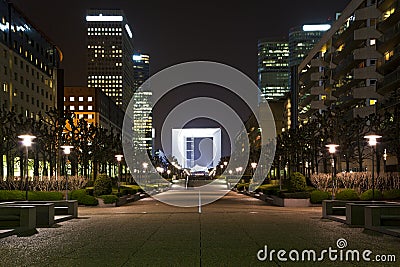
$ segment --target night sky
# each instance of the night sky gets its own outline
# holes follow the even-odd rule
[[[253,81],[257,83],[257,40],[263,38],[284,37],[288,35],[289,28],[308,23],[321,23],[334,18],[335,13],[343,10],[350,0],[318,0],[242,1],[238,3],[234,1],[177,1],[85,0],[56,1],[52,0],[11,0],[15,5],[24,12],[34,25],[40,29],[62,50],[64,57],[61,67],[65,70],[65,86],[86,86],[86,29],[85,22],[86,10],[90,8],[116,8],[123,9],[134,34],[134,48],[150,55],[150,75],[165,68],[181,62],[197,60],[209,60],[227,64],[238,69],[248,75]],[[215,92],[213,88],[199,90],[203,96],[209,92]],[[162,115],[155,117],[155,123],[156,129],[162,120]],[[180,102],[175,98],[175,103],[164,101],[167,105],[173,106]],[[166,108],[159,104],[160,113],[166,113]],[[195,95],[194,90],[185,90],[190,93],[189,97]]]

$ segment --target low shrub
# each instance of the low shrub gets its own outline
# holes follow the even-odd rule
[[[370,189],[364,192],[360,195],[360,200],[369,201],[369,200],[373,200],[373,194],[372,194],[374,191],[374,200],[381,200],[383,198],[382,193],[378,190],[375,189],[373,192],[372,189]]]
[[[81,197],[85,195],[87,195],[87,193],[85,189],[77,189],[79,190],[74,190],[69,193],[69,198],[73,200],[77,200]]]
[[[88,195],[85,195],[83,196],[78,199],[78,203],[82,205],[89,206],[96,206],[100,203],[98,203],[98,199],[92,196]]]
[[[286,192],[282,191],[280,192],[279,192],[278,196],[282,198],[299,199],[305,199],[310,198],[310,192],[302,191],[304,192]]]
[[[137,193],[137,190],[133,188],[126,187],[124,188],[120,188],[120,193],[121,191],[122,195],[132,195]]]
[[[86,190],[86,194],[92,196],[94,196],[94,188],[92,187],[86,187],[85,190]]]
[[[306,181],[306,179],[304,175],[298,172],[295,172],[291,174],[285,183],[285,187],[287,188],[289,192],[296,192],[305,191],[307,186]]]
[[[236,186],[237,190],[240,191],[248,190],[249,184],[250,183],[238,183]]]
[[[29,191],[28,194],[28,200],[37,201],[42,201],[62,200],[63,198],[63,193],[61,192],[36,191]],[[16,190],[0,190],[0,201],[16,201],[25,200],[26,195],[26,191]]]
[[[83,205],[91,206],[95,206],[98,205],[98,200],[94,197],[87,194],[87,190],[83,189],[78,189],[80,190],[75,190],[71,191],[70,195],[70,199],[74,200],[78,200],[78,204]]]
[[[105,205],[106,204],[112,204],[117,202],[118,198],[116,195],[101,195],[103,196],[99,196],[99,198],[103,199]]]
[[[55,192],[39,191],[31,191],[29,192],[28,193],[28,199],[34,201],[47,201],[62,200],[63,198],[63,193],[59,192]]]
[[[260,185],[260,190],[263,194],[270,195],[277,195],[279,191],[279,185],[275,185],[267,184],[269,185],[264,185],[261,187]]]
[[[359,200],[359,199],[358,195],[356,191],[352,189],[344,189],[336,194],[335,199],[340,200]]]
[[[25,193],[24,191],[16,190],[0,190],[0,201],[10,201],[25,200]]]
[[[328,192],[319,190],[315,190],[310,193],[310,202],[314,204],[321,204],[323,200],[326,200],[331,199],[331,194]]]
[[[400,189],[391,189],[393,190],[383,191],[383,199],[388,200],[395,200],[400,199]]]
[[[94,196],[107,195],[111,194],[112,190],[112,182],[110,177],[105,174],[100,174],[95,181],[94,186]]]

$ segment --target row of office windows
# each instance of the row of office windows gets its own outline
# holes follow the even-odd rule
[[[79,111],[83,111],[85,110],[85,106],[81,105],[77,106],[77,108],[73,105],[69,106],[64,106],[64,110],[68,110],[73,111],[77,110]],[[91,111],[93,111],[93,106],[89,105],[86,110]]]
[[[74,99],[76,99],[80,102],[81,102],[85,101],[85,97],[81,96],[76,97],[74,96],[69,96],[71,97],[66,98],[68,97],[64,97],[64,101],[67,101],[68,98],[68,101],[72,102],[77,101]],[[92,96],[88,96],[87,98],[87,102],[91,102],[93,101],[93,97]]]

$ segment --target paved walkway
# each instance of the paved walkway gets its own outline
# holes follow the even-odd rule
[[[214,203],[204,206],[200,215],[197,208],[180,208],[166,205],[151,198],[147,198],[121,207],[79,207],[79,218],[61,223],[51,228],[38,228],[39,233],[29,237],[19,237],[13,236],[0,239],[0,266],[94,266],[98,267],[105,266],[400,266],[400,239],[386,235],[365,231],[361,228],[351,228],[340,223],[321,219],[321,207],[293,208],[275,207],[253,198],[230,192],[228,195]],[[296,250],[313,249],[318,252],[331,247],[337,250],[336,241],[340,238],[345,238],[348,245],[346,249],[371,250],[374,254],[394,254],[397,258],[397,264],[356,262],[351,263],[326,261],[322,263],[300,262],[280,262],[274,255],[274,261],[259,262],[255,254],[267,244],[269,250],[275,249]]]

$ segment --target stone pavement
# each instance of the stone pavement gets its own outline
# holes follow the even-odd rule
[[[108,206],[96,207],[79,207],[79,218],[60,223],[50,228],[38,228],[38,234],[27,237],[11,236],[0,240],[0,266],[94,266],[98,267],[107,266],[400,266],[400,238],[367,231],[362,228],[351,228],[341,223],[321,219],[321,207],[293,208],[270,206],[259,200],[230,191],[227,196],[211,204],[202,207],[202,213],[198,214],[198,208],[182,208],[166,205],[151,198],[147,198],[119,207]],[[314,263],[306,261],[296,263],[278,261],[275,253],[273,261],[258,261],[255,254],[267,244],[269,250],[295,250],[313,249],[319,253],[327,248],[337,249],[336,241],[340,238],[345,238],[348,246],[344,249],[372,250],[373,254],[394,254],[397,259],[397,263],[338,262],[326,261]]]

